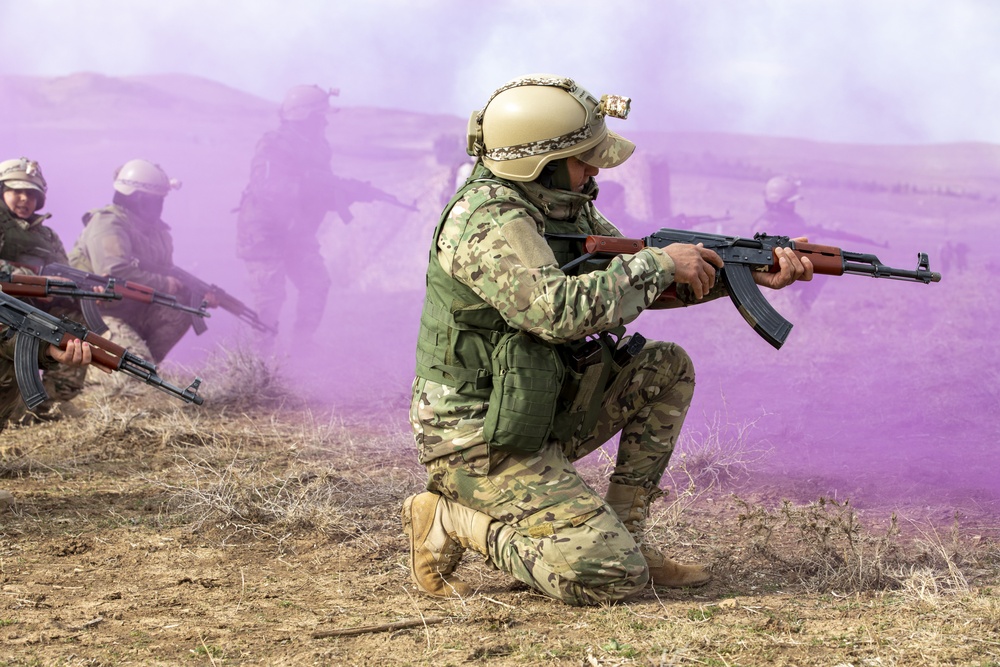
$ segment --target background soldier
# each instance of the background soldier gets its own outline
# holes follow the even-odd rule
[[[259,139],[251,162],[250,177],[237,210],[237,255],[246,265],[258,315],[264,323],[276,330],[286,295],[286,278],[296,287],[298,295],[293,334],[300,338],[312,337],[322,321],[332,280],[320,251],[318,232],[327,212],[336,212],[345,224],[354,219],[349,207],[355,202],[382,201],[411,210],[416,209],[366,182],[335,175],[331,166],[332,149],[326,135],[331,96],[339,94],[337,90],[326,91],[315,85],[298,85],[289,90],[279,110],[280,126]]]
[[[50,263],[68,263],[65,247],[55,232],[44,223],[51,215],[36,213],[46,205],[47,183],[37,162],[21,157],[0,162],[0,187],[3,191],[0,206],[0,270],[25,274],[35,274],[29,267],[40,267]],[[56,419],[72,409],[68,402],[79,395],[83,388],[86,369],[50,363],[43,373],[43,384],[51,398],[29,412],[15,401],[11,412],[7,415],[22,421],[29,421],[33,418]],[[82,322],[82,313],[76,303],[68,299],[32,299],[32,305],[58,316],[71,318]],[[5,373],[5,381],[13,382],[13,376],[7,378]]]
[[[298,302],[294,328],[295,334],[308,336],[314,333],[321,322],[331,284],[316,234],[327,212],[336,209],[336,180],[331,167],[332,150],[326,136],[331,93],[313,85],[299,85],[289,90],[279,110],[280,126],[259,139],[251,164],[250,180],[243,194],[237,217],[237,256],[246,263],[257,312],[264,323],[276,329],[286,294],[286,277],[298,290]]]
[[[180,188],[180,182],[170,179],[160,166],[146,160],[134,159],[125,163],[115,174],[113,204],[90,211],[83,216],[84,230],[70,254],[70,264],[79,269],[145,285],[155,290],[177,296],[184,304],[191,301],[182,282],[169,273],[173,267],[173,243],[170,228],[161,218],[165,197],[173,189]],[[191,326],[191,314],[179,310],[125,299],[101,305],[109,331],[105,336],[141,356],[160,363]],[[120,374],[113,374],[108,381],[122,387],[127,386]],[[209,305],[214,305],[212,295],[203,295]],[[129,382],[134,388],[145,386]]]
[[[507,83],[469,121],[470,153],[481,158],[456,204],[444,212],[434,233],[417,348],[417,367],[410,412],[419,458],[428,470],[427,492],[406,498],[402,512],[403,527],[410,540],[411,578],[424,593],[440,596],[467,595],[472,589],[453,574],[466,547],[480,552],[502,570],[539,591],[570,604],[599,604],[623,599],[641,590],[650,581],[663,586],[694,586],[708,582],[706,568],[678,564],[643,541],[643,528],[693,395],[694,371],[688,355],[673,343],[651,341],[633,348],[617,346],[615,336],[673,284],[683,305],[723,295],[715,279],[719,255],[700,246],[678,244],[614,258],[605,268],[570,276],[558,268],[581,252],[567,244],[547,244],[543,233],[622,235],[592,205],[599,168],[615,167],[632,155],[634,144],[606,130],[605,115],[626,116],[629,100],[610,95],[599,101],[569,79],[538,74]],[[581,479],[573,464],[617,433],[621,434],[615,468],[603,499]],[[811,275],[811,265],[781,248],[779,274],[755,273],[757,283],[777,288]]]
[[[809,225],[796,210],[796,203],[802,199],[801,182],[780,174],[768,180],[763,190],[765,209],[754,223],[752,231],[793,238],[800,237],[808,238],[811,242],[821,244],[830,239],[834,239],[883,247],[888,247],[888,243],[880,243],[866,237],[837,229],[830,229],[817,225]],[[811,281],[791,291],[804,311],[808,312],[822,290],[825,281]]]

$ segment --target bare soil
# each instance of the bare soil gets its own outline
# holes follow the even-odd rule
[[[300,406],[278,410],[229,403],[197,409],[158,401],[156,409],[115,401],[89,406],[80,417],[4,431],[0,443],[8,451],[0,464],[0,488],[13,492],[16,501],[0,512],[0,665],[254,664],[293,665],[1000,665],[1000,605],[995,594],[1000,556],[993,516],[956,515],[951,507],[888,511],[854,509],[848,502],[808,497],[808,485],[756,476],[751,489],[703,461],[698,469],[673,466],[674,494],[658,506],[649,534],[679,559],[712,563],[716,579],[699,590],[648,590],[624,605],[575,609],[543,597],[469,556],[460,571],[479,591],[469,599],[439,600],[420,595],[409,581],[397,511],[404,497],[423,488],[423,470],[415,461],[406,423]],[[599,454],[582,464],[599,489],[609,461]]]

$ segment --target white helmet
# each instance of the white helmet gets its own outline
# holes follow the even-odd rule
[[[125,195],[130,195],[136,192],[143,192],[164,198],[170,191],[181,187],[181,182],[175,179],[170,179],[159,165],[143,159],[133,159],[121,166],[115,173],[114,190]]]
[[[765,203],[775,205],[786,203],[793,203],[801,199],[802,195],[799,193],[800,181],[794,180],[787,176],[781,175],[769,179],[765,185],[764,191]]]
[[[480,158],[494,174],[515,181],[532,181],[539,175],[545,165],[556,159],[573,156],[594,167],[607,168],[618,166],[631,155],[635,147],[633,143],[608,130],[604,121],[605,115],[625,119],[630,110],[630,98],[607,94],[599,100],[568,78],[544,74],[535,74],[512,80],[494,92],[484,108],[473,113],[468,127],[468,153]]]
[[[47,184],[37,162],[27,158],[21,157],[0,162],[0,182],[6,189],[21,190],[29,189],[37,191],[37,210],[44,208],[47,190]]]

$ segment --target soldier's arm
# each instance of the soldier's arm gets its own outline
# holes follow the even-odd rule
[[[614,257],[606,268],[579,276],[568,276],[560,270],[551,251],[538,231],[538,223],[522,208],[501,203],[484,205],[472,215],[464,229],[449,229],[447,222],[441,236],[442,243],[453,244],[451,274],[470,287],[483,299],[498,310],[509,324],[555,342],[578,339],[632,321],[651,304],[673,280],[673,261],[659,249],[647,248],[633,255]]]
[[[92,266],[92,272],[138,283],[151,287],[156,291],[169,292],[173,286],[169,275],[143,270],[139,265],[139,260],[134,251],[128,233],[112,219],[94,219],[89,223],[81,242],[85,244]]]

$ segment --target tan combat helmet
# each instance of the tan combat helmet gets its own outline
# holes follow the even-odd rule
[[[626,119],[630,108],[630,98],[607,94],[598,100],[571,79],[547,74],[535,74],[512,80],[494,92],[483,109],[473,112],[468,127],[468,153],[480,158],[494,174],[515,181],[532,181],[539,175],[545,165],[556,159],[573,156],[594,167],[609,168],[623,163],[634,151],[635,144],[606,129],[605,116]]]
[[[5,188],[17,190],[30,189],[38,191],[36,211],[44,208],[47,189],[47,184],[37,162],[22,157],[17,159],[11,159],[0,162],[0,182]]]
[[[765,203],[769,205],[776,205],[793,203],[803,198],[799,192],[800,181],[794,180],[786,176],[781,175],[769,179],[765,185],[764,192]]]
[[[330,109],[329,100],[330,96],[339,96],[339,89],[333,89],[325,90],[316,85],[298,85],[289,89],[279,110],[279,115],[282,120],[295,121],[301,121],[318,112],[324,113]]]
[[[143,159],[133,159],[121,166],[115,173],[114,190],[126,196],[139,191],[163,198],[172,190],[178,189],[182,186],[179,180],[169,178],[165,172],[159,165]]]

